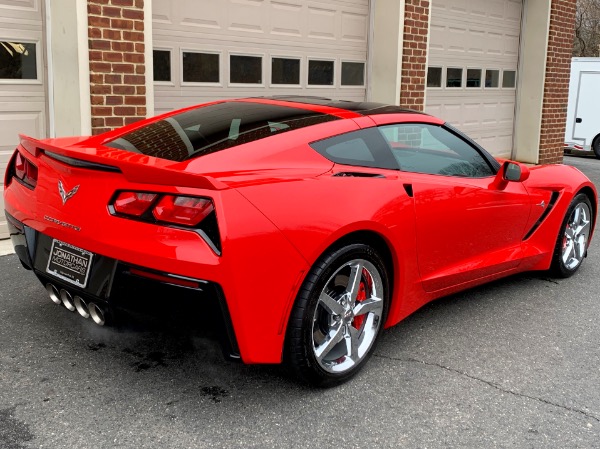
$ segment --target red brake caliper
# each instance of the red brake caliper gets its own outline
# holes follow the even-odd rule
[[[359,287],[359,289],[356,300],[357,302],[361,302],[367,299],[366,288],[365,283],[361,280]],[[357,329],[361,328],[365,320],[367,314],[363,314],[355,317],[352,323],[353,327]]]

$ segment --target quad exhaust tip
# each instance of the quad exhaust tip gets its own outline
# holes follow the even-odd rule
[[[67,291],[65,289],[61,289],[60,292],[60,298],[63,304],[67,310],[73,312],[76,310],[74,305],[73,302],[73,298],[71,294]]]
[[[99,307],[96,303],[92,302],[91,301],[88,305],[89,314],[92,319],[97,325],[102,326],[105,324],[105,317],[104,312],[101,307]]]
[[[51,300],[58,305],[62,304],[71,312],[77,311],[82,318],[91,318],[98,326],[104,326],[106,322],[105,312],[99,305],[93,302],[88,303],[81,297],[77,295],[73,296],[71,293],[64,289],[59,289],[54,285],[48,282],[45,287]]]
[[[47,282],[46,286],[45,286],[50,298],[55,304],[59,305],[62,303],[58,289],[52,284]]]
[[[75,296],[73,299],[73,303],[79,315],[86,319],[90,317],[89,309],[87,304],[84,299],[79,296]]]

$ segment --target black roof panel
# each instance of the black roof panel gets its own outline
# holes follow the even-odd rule
[[[262,98],[307,104],[312,104],[337,108],[358,113],[362,115],[371,115],[395,113],[408,113],[423,114],[422,112],[383,103],[371,102],[359,102],[343,100],[335,100],[324,97],[311,96],[289,95],[281,95],[282,96],[259,97]]]

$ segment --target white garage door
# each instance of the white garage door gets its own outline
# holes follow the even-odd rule
[[[155,96],[155,112],[158,113],[201,102],[228,97],[275,95],[314,95],[338,99],[365,100],[367,44],[369,17],[368,0],[281,0],[153,0],[153,29]]]
[[[433,4],[429,52],[426,104],[426,112],[440,116],[466,133],[495,155],[510,156],[512,149],[515,108],[517,71],[521,21],[522,0],[435,0]]]
[[[46,104],[43,63],[42,0],[0,0],[0,174],[0,189],[4,180],[4,174],[8,160],[18,143],[18,133],[23,133],[38,137],[46,136]],[[0,238],[8,237],[2,197],[0,194]]]

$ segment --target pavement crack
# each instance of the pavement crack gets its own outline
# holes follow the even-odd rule
[[[372,356],[399,362],[414,363],[419,363],[427,366],[436,367],[485,384],[504,393],[536,401],[574,413],[581,414],[600,423],[600,418],[584,410],[564,405],[542,398],[507,389],[496,383],[474,376],[462,371],[436,363],[420,360],[413,358],[400,358],[378,354],[374,354]]]

